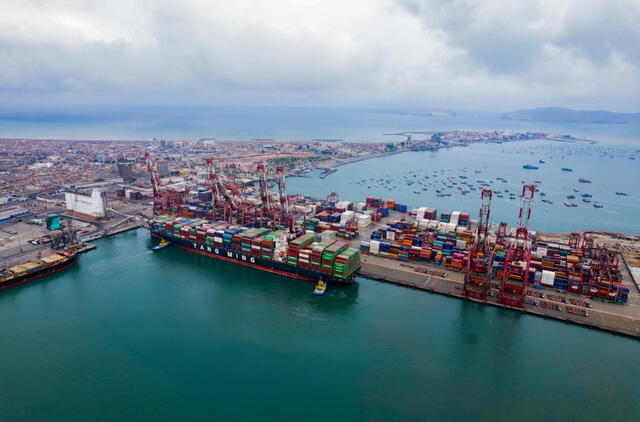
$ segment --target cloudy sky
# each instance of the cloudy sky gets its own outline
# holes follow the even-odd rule
[[[640,0],[303,0],[2,0],[0,19],[0,103],[48,104],[69,103],[302,105],[387,107],[395,106],[498,110],[554,105],[585,109],[609,109],[619,111],[640,111]]]

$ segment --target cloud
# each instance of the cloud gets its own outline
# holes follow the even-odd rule
[[[34,103],[76,102],[81,103],[246,104],[408,106],[432,105],[459,108],[487,108],[499,109],[549,104],[587,108],[640,109],[640,52],[635,44],[639,38],[640,7],[633,0],[608,2],[559,0],[552,2],[397,0],[331,0],[137,1],[5,0],[0,18],[0,101]]]

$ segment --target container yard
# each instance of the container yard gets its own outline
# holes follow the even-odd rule
[[[217,173],[209,160],[207,181],[197,192],[172,190],[160,184],[152,158],[146,157],[154,191],[154,217],[147,223],[151,234],[190,251],[299,279],[317,282],[321,280],[336,284],[352,282],[358,274],[372,278],[546,317],[550,317],[638,337],[640,333],[639,292],[626,265],[615,251],[595,242],[591,236],[572,233],[565,243],[547,240],[527,228],[534,202],[536,185],[523,185],[520,197],[521,203],[516,227],[490,221],[493,190],[483,189],[480,194],[480,208],[475,219],[469,211],[439,210],[427,206],[411,209],[390,199],[367,197],[362,202],[340,201],[335,193],[320,201],[301,196],[287,194],[283,168],[275,168],[274,185],[269,186],[266,167],[258,165],[256,169],[257,181],[255,185],[242,185]]]

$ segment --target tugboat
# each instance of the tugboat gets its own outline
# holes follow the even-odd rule
[[[313,294],[316,295],[324,295],[324,294],[326,291],[326,283],[321,280],[319,280],[314,289]]]
[[[155,251],[159,251],[166,248],[170,245],[170,242],[163,238],[159,243],[159,244],[153,247],[152,250]]]

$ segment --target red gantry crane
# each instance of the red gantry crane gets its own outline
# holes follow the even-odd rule
[[[161,184],[161,182],[157,172],[156,166],[149,153],[145,153],[145,158],[154,196],[153,207],[153,215],[169,214],[178,215],[181,211],[184,203],[184,199],[186,195],[186,191],[177,191]]]
[[[509,245],[506,253],[500,288],[499,302],[507,305],[517,307],[523,307],[529,275],[529,271],[531,259],[531,246],[527,227],[531,216],[532,206],[535,190],[535,185],[524,185],[522,190],[521,203],[515,236]]]
[[[236,203],[227,190],[227,189],[220,178],[216,173],[211,158],[206,161],[207,165],[208,177],[207,184],[212,193],[212,198],[213,218],[216,218],[216,213],[220,213],[224,220],[231,222],[232,218],[237,212],[238,208]]]
[[[288,197],[286,191],[285,172],[283,166],[278,166],[276,169],[277,182],[279,199],[280,203],[280,220],[282,225],[292,231],[294,223],[293,218],[292,211],[290,206]]]
[[[464,285],[465,295],[469,298],[485,301],[490,283],[492,260],[493,262],[493,248],[490,247],[488,239],[488,231],[492,194],[492,190],[487,189],[483,189],[481,193],[481,203],[479,213],[479,219],[474,240],[469,253],[464,281]]]

